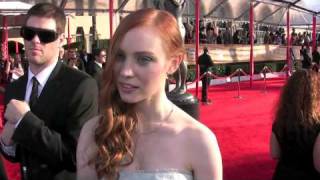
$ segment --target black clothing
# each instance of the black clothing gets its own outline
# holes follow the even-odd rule
[[[29,101],[30,108],[31,108],[34,109],[32,108],[36,105],[38,98],[38,91],[39,83],[37,79],[35,78],[37,77],[32,77],[32,88]]]
[[[236,44],[240,44],[240,39],[237,33],[236,32],[233,36],[233,43]]]
[[[77,59],[78,63],[77,65],[78,69],[84,72],[86,72],[86,62],[84,61],[80,58],[81,59]]]
[[[217,44],[222,44],[222,39],[221,35],[218,35],[217,38]]]
[[[0,180],[7,180],[8,179],[6,173],[2,159],[1,155],[0,158]]]
[[[80,65],[81,63],[80,67],[81,66],[79,69],[88,73],[88,69],[89,63],[93,61],[92,56],[93,55],[89,54],[80,53],[80,62],[81,60]]]
[[[207,69],[214,65],[212,60],[210,56],[211,55],[206,54],[208,53],[203,53],[203,54],[199,56],[199,61],[200,71],[200,75],[201,75],[209,70]]]
[[[90,74],[96,81],[98,85],[99,88],[101,83],[102,77],[102,69],[103,71],[102,67],[101,67],[96,63],[94,62],[96,61],[92,61],[88,63],[88,74]]]
[[[313,62],[315,62],[318,66],[320,62],[320,55],[318,51],[314,51],[312,55],[313,55]]]
[[[296,125],[290,124],[291,127],[282,127],[285,125],[275,122],[273,125],[272,130],[276,136],[280,146],[281,151],[281,155],[276,168],[273,176],[273,180],[303,180],[301,179],[310,180],[320,180],[320,173],[317,172],[313,164],[313,148],[316,138],[320,131],[320,125],[315,125],[312,127],[308,128],[301,125]]]
[[[200,75],[201,76],[206,72],[208,71],[208,68],[214,65],[211,58],[207,53],[203,53],[203,54],[199,56]],[[206,76],[205,75],[202,79],[202,97],[201,101],[203,102],[207,102],[208,100],[207,96],[208,92],[208,88],[209,78]]]
[[[303,57],[303,59],[301,63],[302,63],[302,68],[303,68],[307,69],[311,67],[312,63],[311,58],[308,56],[307,51],[306,49],[302,49],[304,50],[300,50],[300,52]]]
[[[17,145],[16,152],[16,156],[12,157],[2,152],[7,159],[14,162],[20,162],[22,169],[22,179],[35,180],[76,180],[76,153],[77,141],[82,127],[87,120],[97,115],[98,111],[98,92],[96,82],[86,74],[66,66],[60,62],[58,62],[45,85],[35,105],[31,107],[31,111],[27,112],[15,130],[13,136],[13,140]],[[28,79],[28,72],[26,74],[7,86],[5,93],[5,104],[8,104],[11,99],[25,100],[26,87]]]

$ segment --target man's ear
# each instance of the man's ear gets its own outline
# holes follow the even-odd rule
[[[58,40],[59,38],[59,47],[62,47],[64,43],[65,39],[65,33],[61,33],[63,34],[60,34]]]
[[[170,60],[168,71],[167,73],[169,74],[173,74],[179,67],[184,58],[184,57],[183,53],[176,55],[171,57]]]

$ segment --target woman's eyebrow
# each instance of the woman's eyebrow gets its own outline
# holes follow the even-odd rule
[[[156,55],[152,52],[148,51],[137,51],[139,52],[135,52],[134,55],[146,55],[152,56]]]

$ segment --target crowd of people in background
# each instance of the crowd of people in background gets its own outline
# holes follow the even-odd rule
[[[199,31],[200,43],[205,44],[250,44],[249,31],[249,22],[239,22],[235,23],[230,21],[217,21],[202,19],[199,25]],[[95,54],[95,50],[99,53],[100,49],[93,49],[91,53],[87,53],[85,49],[69,48],[65,48],[61,47],[59,59],[69,66],[92,75],[92,68],[94,68],[101,59],[97,61],[94,59],[99,59],[99,55]],[[10,54],[8,60],[0,59],[0,81],[3,83],[11,82],[23,75],[29,65],[23,54]],[[260,25],[256,28],[254,35],[254,44],[267,44],[286,45],[287,41],[285,30],[283,27],[279,27]],[[311,61],[305,61],[306,66],[312,65],[312,58],[319,66],[318,59],[318,52],[311,52],[310,48],[312,44],[312,39],[311,32],[307,31],[301,31],[297,32],[295,28],[292,28],[291,37],[291,42],[293,46],[302,46],[301,57],[305,58],[307,54],[310,57]],[[186,31],[185,40],[184,40],[186,44],[195,42],[195,23],[190,18],[183,23]],[[317,40],[317,45],[320,40],[320,34],[316,34]],[[104,64],[105,59],[100,63]]]
[[[107,55],[105,49],[96,48],[92,50],[92,53],[88,53],[84,50],[82,50],[75,48],[71,48],[68,50],[61,47],[59,53],[59,61],[71,67],[76,69],[87,73],[99,82],[100,77],[104,64],[105,66]],[[28,69],[28,62],[24,54],[9,54],[8,60],[0,59],[0,82],[3,84],[9,83],[15,80],[24,75],[24,74]]]
[[[213,44],[250,44],[249,31],[249,22],[214,21],[201,19],[199,26],[199,35],[200,43]],[[254,38],[254,44],[266,44],[287,45],[287,38],[285,30],[283,27],[280,27],[268,25],[260,25],[255,27]],[[293,28],[291,34],[291,41],[292,45],[311,45],[312,41],[311,31],[302,31],[296,32],[296,28]],[[185,43],[195,43],[195,22],[189,19],[183,23],[186,30]],[[320,40],[320,35],[319,32],[316,36],[317,43]]]

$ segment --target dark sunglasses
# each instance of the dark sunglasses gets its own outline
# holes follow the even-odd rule
[[[21,29],[20,34],[25,40],[30,41],[37,35],[42,43],[49,43],[55,41],[59,36],[59,34],[53,30],[44,29],[31,27],[25,26],[24,25]]]

